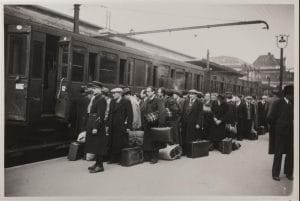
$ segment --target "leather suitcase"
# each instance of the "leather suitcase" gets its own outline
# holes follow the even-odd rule
[[[143,151],[141,147],[135,147],[133,148],[126,148],[122,149],[121,154],[121,165],[124,166],[130,166],[144,162],[143,161]]]
[[[155,141],[160,142],[171,143],[173,141],[172,132],[172,128],[170,127],[152,127],[151,129],[151,133]]]
[[[69,151],[68,156],[67,158],[71,161],[74,161],[80,159],[82,156],[83,158],[83,144],[81,144],[77,142],[72,142],[69,147]]]
[[[223,139],[223,140],[219,142],[219,150],[220,150],[222,154],[230,154],[232,151],[232,139],[230,138],[227,138]]]
[[[208,156],[209,154],[209,145],[210,145],[209,141],[203,140],[199,141],[195,141],[187,143],[186,146],[185,150],[187,157],[191,158],[195,158],[199,157]]]

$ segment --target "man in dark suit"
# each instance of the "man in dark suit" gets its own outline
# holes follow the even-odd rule
[[[211,111],[212,109],[213,121],[214,121],[209,131],[209,138],[213,144],[214,146],[214,148],[218,148],[218,142],[222,140],[226,137],[226,132],[225,128],[226,124],[228,121],[228,115],[227,117],[228,111],[228,104],[227,104],[224,96],[222,95],[218,95],[216,100],[212,102]]]
[[[289,85],[284,88],[283,95],[281,99],[277,100],[273,103],[269,114],[266,120],[275,126],[275,131],[274,140],[269,144],[274,148],[270,150],[269,154],[274,154],[274,157],[272,171],[272,176],[274,180],[279,181],[280,179],[279,177],[280,173],[282,157],[283,154],[286,154],[284,168],[284,172],[289,180],[293,180],[293,139],[294,135],[293,130],[293,125],[294,120],[293,115],[293,85]]]
[[[85,153],[95,154],[96,158],[96,163],[92,166],[88,168],[91,174],[92,173],[100,172],[104,171],[103,162],[103,157],[106,153],[106,139],[105,124],[104,120],[105,118],[106,104],[106,100],[102,97],[101,92],[101,85],[93,87],[93,94],[87,107],[87,113],[88,119],[86,123],[86,134]]]
[[[266,120],[269,104],[267,101],[267,96],[263,95],[265,96],[262,96],[262,100],[258,102],[258,125],[259,127],[262,126],[266,129],[267,129],[267,125]]]
[[[252,139],[251,132],[254,126],[255,114],[255,106],[251,103],[252,101],[252,97],[250,96],[246,96],[244,104],[240,106],[242,107],[240,112],[242,113],[241,115],[244,122],[243,121],[244,131],[244,138],[251,139]]]
[[[182,138],[183,152],[186,153],[186,144],[190,142],[194,141],[200,138],[200,133],[202,125],[203,117],[203,105],[201,101],[197,98],[198,91],[194,89],[188,91],[188,97],[185,101],[183,105],[183,109],[181,121],[182,129],[182,134],[181,132]]]
[[[109,114],[108,117],[109,135],[110,143],[109,147],[110,157],[109,163],[117,163],[120,161],[121,153],[122,149],[127,147],[129,138],[128,137],[128,130],[132,130],[133,112],[131,104],[129,100],[122,97],[123,90],[120,88],[116,88],[111,90],[113,95],[113,99],[110,104]]]

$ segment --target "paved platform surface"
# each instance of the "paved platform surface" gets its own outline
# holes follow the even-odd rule
[[[100,173],[90,174],[86,168],[94,162],[89,162],[84,160],[70,161],[65,157],[5,169],[5,196],[123,196],[215,196],[271,196],[288,195],[292,192],[293,182],[288,180],[282,174],[280,182],[274,181],[271,176],[272,156],[267,154],[268,146],[268,134],[259,137],[259,141],[249,141],[245,140],[241,142],[242,146],[239,150],[233,152],[229,155],[224,155],[217,151],[211,151],[207,157],[192,159],[184,157],[178,160],[172,161],[164,161],[160,160],[157,164],[153,165],[145,163],[130,167],[123,167],[115,164],[111,165],[104,163],[105,172]]]

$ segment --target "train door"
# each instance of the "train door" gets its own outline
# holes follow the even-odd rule
[[[70,85],[70,81],[71,75],[70,77],[71,69],[71,59],[72,55],[71,46],[71,38],[64,36],[66,37],[62,37],[59,41],[59,47],[58,68],[58,76],[57,85],[58,83],[56,99],[55,112],[55,116],[56,116],[65,120],[68,120],[69,116],[70,102],[71,104],[70,95],[70,91],[69,89]]]
[[[54,113],[55,104],[56,100],[55,93],[56,95],[57,77],[57,69],[58,57],[57,59],[58,51],[58,42],[59,38],[48,34],[46,36],[46,45],[44,65],[45,65],[43,76],[43,95],[42,112],[42,116],[44,116],[53,115]]]
[[[23,25],[8,25],[7,28],[6,66],[5,99],[5,114],[7,120],[28,121],[27,104],[28,96],[29,74],[30,43],[31,31],[31,27]]]

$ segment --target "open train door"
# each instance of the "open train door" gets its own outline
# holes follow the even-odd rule
[[[5,92],[5,114],[6,120],[19,121],[28,122],[28,100],[29,98],[28,93],[29,77],[30,55],[30,51],[31,27],[23,25],[8,25],[7,27],[6,62],[6,69]]]
[[[71,62],[72,53],[71,48],[71,38],[67,36],[63,37],[59,40],[59,44],[58,73],[57,93],[56,98],[57,98],[55,108],[55,115],[65,121],[68,121],[69,117],[70,103],[71,105],[70,96],[70,92],[69,88],[70,84]]]

